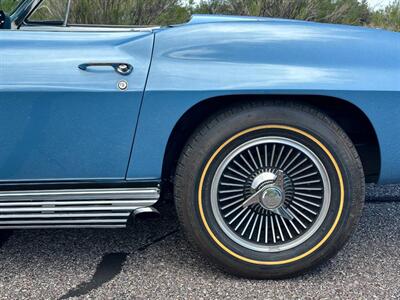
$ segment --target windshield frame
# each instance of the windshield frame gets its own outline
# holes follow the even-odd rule
[[[9,16],[10,18],[12,28],[15,29],[19,28],[24,21],[27,16],[44,0],[22,0],[19,4]]]

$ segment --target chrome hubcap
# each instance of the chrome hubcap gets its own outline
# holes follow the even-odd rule
[[[218,168],[213,178],[211,189],[211,199],[212,211],[218,224],[227,236],[235,242],[246,248],[262,252],[276,252],[290,249],[299,245],[309,238],[319,229],[327,214],[329,208],[331,191],[329,178],[326,170],[321,161],[314,152],[305,146],[291,139],[280,137],[266,137],[252,140],[243,144],[227,155]]]
[[[265,190],[262,195],[260,203],[265,209],[269,210],[273,210],[278,208],[282,206],[284,202],[283,194],[281,190],[279,188],[275,187],[270,187]]]

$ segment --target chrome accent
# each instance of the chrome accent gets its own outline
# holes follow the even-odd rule
[[[259,189],[261,185],[271,182],[272,183],[276,181],[277,177],[277,175],[271,172],[264,172],[260,174],[252,181],[251,187],[254,191],[255,190]]]
[[[28,200],[32,201],[37,200],[69,200],[110,199],[118,200],[129,199],[134,199],[151,200],[159,197],[159,188],[142,188],[140,189],[87,189],[65,190],[53,190],[31,191],[10,191],[0,192],[0,203],[6,199],[16,201]]]
[[[159,200],[160,192],[159,188],[126,188],[124,189],[88,189],[21,191],[6,191],[0,192],[0,228],[64,228],[103,227],[107,228],[112,227],[117,228],[122,227],[126,227],[127,222],[132,213],[151,212],[157,211],[152,206]]]
[[[127,76],[133,72],[134,68],[131,64],[127,63],[119,62],[91,62],[87,63],[79,64],[78,68],[83,71],[87,71],[89,68],[100,67],[110,67],[114,69],[114,71],[123,76]],[[127,82],[125,81],[126,87],[125,88],[126,90],[127,86]],[[120,81],[120,82],[124,82],[124,81]]]
[[[153,207],[144,207],[137,209],[134,211],[134,215],[137,216],[141,214],[146,214],[150,213],[151,215],[151,213],[160,215],[160,212],[156,209]]]
[[[274,136],[257,138],[246,142],[234,149],[222,160],[215,173],[212,181],[210,194],[212,211],[216,221],[224,233],[234,242],[248,249],[261,252],[277,252],[292,249],[312,237],[321,226],[327,215],[331,200],[331,186],[328,174],[323,164],[316,154],[306,146],[292,139]]]
[[[246,208],[254,204],[259,204],[265,209],[273,212],[277,214],[290,220],[294,219],[290,214],[285,211],[282,207],[286,198],[285,191],[284,177],[284,173],[280,170],[275,173],[269,172],[263,172],[255,177],[251,185],[251,191],[253,194],[241,205]]]
[[[48,26],[44,25],[38,26],[39,25],[31,26],[29,24],[25,24],[18,29],[21,31],[29,31],[62,32],[85,32],[108,33],[131,32],[151,32],[155,30],[162,28],[158,26],[146,27],[141,28],[139,27],[127,27],[111,26],[107,27],[98,25],[89,25],[91,26],[69,24],[67,27],[61,26]]]
[[[283,205],[284,199],[284,195],[282,191],[278,188],[273,186],[267,188],[262,195],[262,196],[260,204],[265,208],[269,210],[272,210],[277,209]]]
[[[83,218],[87,217],[87,214],[81,213],[59,213],[57,214],[54,213],[50,214],[12,214],[0,215],[0,219],[28,219],[30,218],[37,219],[58,218],[56,219],[69,218]],[[127,218],[132,214],[129,212],[125,213],[92,213],[89,215],[93,218],[105,218],[118,217]]]
[[[128,82],[124,80],[122,80],[118,82],[118,89],[122,91],[124,91],[128,89]]]
[[[63,25],[65,28],[68,24],[70,14],[71,4],[71,0],[68,0],[67,5],[64,21]]]
[[[33,225],[27,226],[23,225],[19,226],[19,225],[4,226],[0,226],[0,229],[60,229],[64,229],[68,228],[69,229],[90,228],[101,228],[103,229],[108,228],[112,229],[119,228],[126,228],[126,225],[90,225],[87,224],[83,225]]]

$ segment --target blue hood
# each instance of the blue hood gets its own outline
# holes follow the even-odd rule
[[[212,15],[196,14],[191,17],[189,22],[182,25],[207,24],[217,23],[236,22],[253,22],[276,23],[288,23],[293,24],[304,25],[308,24],[312,26],[316,26],[328,28],[349,29],[360,31],[374,31],[380,28],[373,28],[361,26],[348,25],[342,24],[338,24],[322,23],[309,21],[289,19],[278,18],[264,17],[242,16],[216,15]],[[397,36],[400,34],[396,33],[390,32]],[[386,29],[382,31],[387,31]]]

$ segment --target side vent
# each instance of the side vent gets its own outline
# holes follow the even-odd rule
[[[128,219],[133,212],[153,205],[159,200],[160,192],[158,188],[141,188],[139,189],[90,189],[68,190],[26,191],[12,191],[0,192],[0,229],[35,228],[120,228],[126,227]]]

